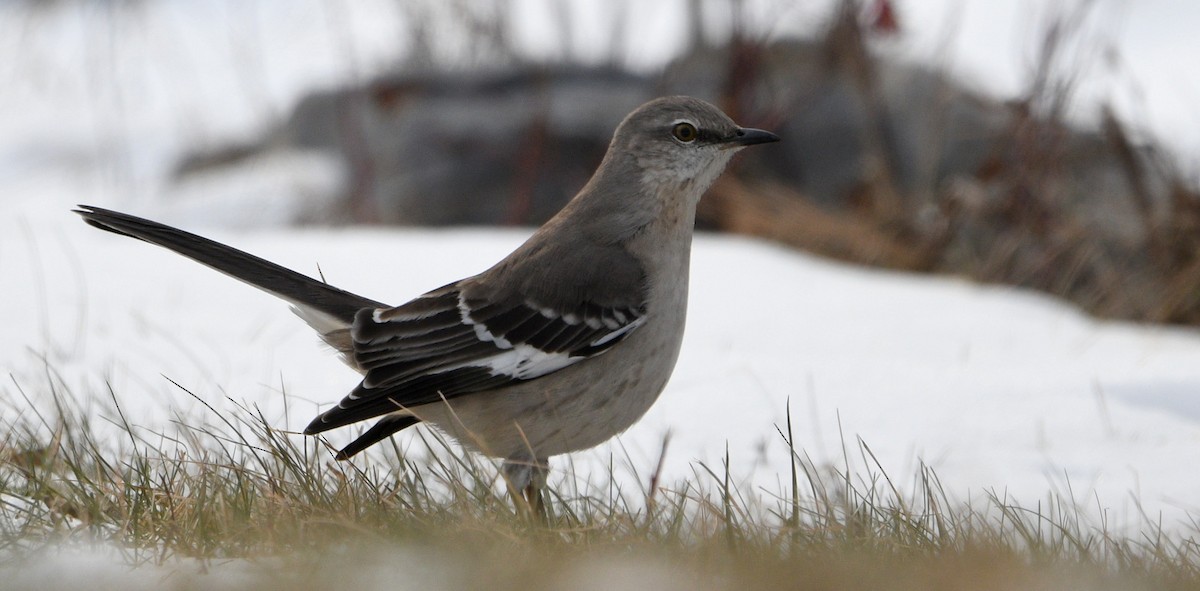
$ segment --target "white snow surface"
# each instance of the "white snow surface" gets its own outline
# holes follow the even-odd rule
[[[776,492],[789,467],[789,454],[774,427],[784,425],[789,402],[797,444],[819,464],[841,465],[843,442],[857,455],[857,439],[865,441],[894,480],[910,482],[920,461],[934,468],[951,494],[962,501],[993,491],[1032,504],[1052,492],[1075,497],[1087,510],[1102,508],[1112,524],[1136,521],[1136,503],[1171,526],[1200,512],[1200,333],[1190,330],[1097,321],[1049,298],[1005,288],[849,267],[748,239],[700,235],[695,244],[688,330],[676,373],[660,400],[643,420],[611,444],[572,457],[577,471],[605,470],[611,456],[623,465],[626,452],[643,478],[653,469],[664,435],[671,434],[663,482],[690,476],[696,461],[718,468],[728,448],[730,464],[744,489]],[[166,431],[173,414],[216,420],[165,378],[172,379],[220,409],[232,409],[225,396],[259,406],[278,427],[297,429],[359,381],[284,303],[158,247],[88,228],[62,207],[40,216],[0,220],[0,274],[7,279],[0,308],[0,360],[26,392],[45,390],[43,358],[75,392],[105,393],[110,384],[131,423]],[[526,232],[487,230],[348,230],[210,231],[212,237],[314,275],[318,264],[329,282],[375,299],[399,303],[449,281],[480,271],[518,245]],[[1,386],[8,413],[24,406],[11,382]],[[333,433],[333,444],[348,442],[349,433]]]

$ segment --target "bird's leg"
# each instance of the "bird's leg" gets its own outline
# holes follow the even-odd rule
[[[549,519],[543,495],[543,490],[545,486],[549,467],[548,458],[532,458],[527,457],[510,457],[504,461],[503,470],[514,504],[528,512],[544,523]]]
[[[548,459],[544,458],[540,458],[536,462],[531,480],[525,489],[525,499],[535,515],[544,523],[548,522],[548,514],[544,496],[544,491],[547,478],[548,468]]]

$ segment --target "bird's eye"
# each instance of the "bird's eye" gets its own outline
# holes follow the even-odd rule
[[[675,125],[672,130],[672,134],[675,139],[684,143],[690,143],[696,140],[698,136],[698,132],[695,126],[690,123],[682,122]]]

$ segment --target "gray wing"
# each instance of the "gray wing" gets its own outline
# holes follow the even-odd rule
[[[304,432],[312,434],[400,410],[542,377],[608,350],[646,322],[642,285],[632,285],[637,296],[628,304],[602,304],[583,298],[550,305],[523,297],[497,296],[467,280],[439,288],[397,308],[359,310],[351,332],[354,344],[353,359],[366,374],[361,384],[334,408],[318,416]]]

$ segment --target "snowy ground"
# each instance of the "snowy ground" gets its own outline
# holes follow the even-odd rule
[[[195,402],[163,379],[167,376],[223,409],[225,395],[260,405],[280,426],[300,427],[322,406],[338,399],[357,381],[280,302],[162,250],[88,228],[67,211],[77,201],[122,208],[187,227],[310,274],[319,266],[330,283],[394,303],[488,266],[522,240],[523,233],[488,230],[261,230],[287,218],[286,198],[332,180],[308,155],[257,165],[244,178],[183,189],[165,184],[164,170],[183,146],[250,132],[285,107],[301,88],[372,71],[394,47],[379,23],[356,12],[340,25],[358,33],[353,72],[326,30],[300,17],[321,3],[301,3],[291,28],[313,38],[304,59],[271,61],[301,45],[293,37],[279,37],[279,3],[261,2],[261,37],[263,87],[238,79],[236,43],[203,53],[205,34],[225,30],[203,24],[244,21],[212,14],[189,3],[153,3],[134,31],[88,29],[88,13],[35,27],[0,18],[1,38],[42,62],[4,61],[0,74],[11,81],[0,98],[0,371],[13,377],[0,385],[2,413],[20,412],[24,404],[13,384],[37,392],[49,366],[78,392],[102,392],[109,382],[134,423],[163,430],[175,414],[206,417]],[[910,479],[919,461],[933,466],[951,494],[963,500],[994,490],[1031,506],[1051,492],[1070,494],[1088,511],[1105,511],[1111,523],[1136,521],[1138,506],[1170,528],[1200,514],[1200,334],[1196,331],[1093,321],[1067,306],[1036,295],[956,281],[845,267],[754,241],[704,236],[696,241],[688,337],[674,378],[651,414],[612,444],[574,457],[577,470],[607,469],[610,454],[630,457],[641,474],[649,470],[668,431],[667,479],[690,476],[696,460],[719,466],[726,449],[745,490],[775,491],[789,458],[775,431],[790,400],[798,444],[819,463],[841,464],[843,443],[867,442],[893,478]],[[388,252],[392,273],[379,275],[364,252]],[[226,214],[197,215],[199,197],[214,198]],[[170,86],[171,77],[204,80],[198,86]]]
[[[799,445],[819,463],[841,464],[842,442],[866,441],[895,479],[908,480],[919,461],[934,467],[951,492],[962,501],[993,489],[1029,504],[1069,489],[1084,506],[1103,507],[1114,524],[1133,518],[1136,500],[1153,516],[1161,511],[1169,523],[1200,511],[1200,382],[1200,335],[1194,331],[1098,322],[1043,296],[941,278],[929,278],[846,267],[750,240],[702,235],[696,242],[688,334],[676,375],[651,414],[618,440],[644,475],[654,464],[664,434],[671,432],[666,481],[690,475],[695,460],[718,466],[727,446],[736,475],[771,492],[787,469],[789,455],[775,432],[790,400]],[[0,220],[0,271],[7,281],[0,313],[0,359],[27,390],[44,383],[42,357],[78,392],[103,392],[108,381],[133,423],[165,429],[172,415],[205,416],[196,402],[163,379],[169,377],[221,408],[225,395],[261,406],[280,426],[301,427],[319,409],[344,395],[357,381],[279,301],[163,250],[88,228],[63,208],[48,208],[44,216]],[[310,274],[319,266],[330,282],[376,299],[398,302],[486,267],[520,243],[525,233],[488,230],[342,230],[335,231],[209,232],[214,237]],[[604,469],[611,453],[623,459],[621,446],[575,455],[578,470]],[[392,267],[387,275],[373,271],[381,258],[362,253],[386,253]],[[3,385],[6,406],[19,401],[11,383]]]

